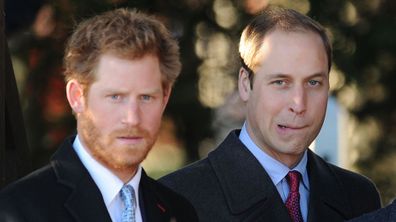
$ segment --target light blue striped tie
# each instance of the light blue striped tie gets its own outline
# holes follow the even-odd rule
[[[121,190],[120,192],[120,196],[123,202],[125,207],[122,213],[122,222],[135,222],[135,199],[136,199],[134,190],[132,186],[130,185],[124,185]]]

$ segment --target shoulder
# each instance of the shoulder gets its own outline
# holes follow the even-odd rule
[[[311,153],[311,159],[318,171],[324,172],[328,172],[328,175],[333,175],[338,183],[342,184],[344,188],[353,191],[353,190],[358,191],[367,191],[378,194],[377,188],[371,180],[365,176],[343,168],[337,166],[327,162],[312,152]]]
[[[6,186],[0,193],[0,197],[11,197],[15,198],[23,195],[28,197],[32,195],[43,188],[56,181],[56,177],[54,172],[51,166],[48,165],[34,171],[28,175],[23,177],[12,183]],[[36,192],[31,192],[33,190]]]
[[[196,162],[189,165],[162,178],[158,181],[160,182],[182,196],[189,200],[194,206],[198,210],[202,208],[209,201],[219,201],[223,199],[220,182],[215,172],[208,159],[206,158]]]
[[[151,178],[152,177],[144,176],[146,177],[145,180],[146,180],[145,185],[149,187],[147,188],[160,195],[160,198],[166,202],[170,202],[177,203],[181,202],[182,203],[186,201],[185,199],[166,186]]]
[[[386,222],[395,221],[396,219],[396,201],[392,201],[394,202],[384,208],[378,210],[370,213],[365,214],[361,216],[349,221],[350,222]]]
[[[162,177],[159,181],[165,185],[180,192],[192,193],[196,190],[202,191],[208,189],[213,190],[218,182],[218,176],[226,171],[229,171],[229,166],[239,166],[240,162],[242,164],[241,157],[255,158],[247,150],[242,148],[243,144],[239,141],[238,137],[239,131],[235,130],[229,133],[229,134],[218,147],[209,153],[207,157],[188,165],[181,169]]]
[[[331,164],[328,164],[329,166],[337,177],[339,181],[347,191],[349,194],[358,196],[363,194],[367,195],[371,195],[373,199],[378,199],[379,197],[378,191],[374,183],[367,177],[363,175],[347,170]]]
[[[379,193],[375,185],[370,179],[365,176],[339,167],[325,161],[321,158],[315,154],[311,152],[311,157],[309,160],[309,164],[312,166],[309,166],[311,172],[313,171],[315,172],[315,176],[319,177],[322,181],[328,181],[324,184],[333,184],[333,186],[339,187],[340,194],[345,195],[347,203],[351,204],[351,209],[354,213],[352,214],[358,215],[362,212],[370,212],[381,207],[381,202],[380,198]]]
[[[52,185],[55,183],[56,179],[55,173],[49,165],[47,165],[12,183],[8,185],[8,186],[1,190],[0,195],[0,221],[4,221],[7,217],[8,219],[13,218],[12,222],[13,221],[21,221],[16,219],[19,218],[23,215],[27,215],[27,211],[34,211],[40,203],[45,203],[43,200],[50,195]]]
[[[169,188],[151,178],[144,174],[144,179],[142,178],[145,182],[141,184],[143,184],[145,190],[143,195],[148,195],[148,192],[150,192],[150,195],[155,194],[156,198],[157,205],[161,210],[168,211],[172,217],[174,217],[179,221],[197,221],[197,216],[194,208],[190,202],[182,196],[178,194]],[[146,196],[145,200],[149,200]]]
[[[227,208],[227,207],[219,181],[208,159],[206,157],[205,159],[198,161],[170,174],[163,177],[159,180],[159,182],[188,200],[193,206],[201,221],[212,221],[218,220],[218,217],[227,211],[222,208]]]
[[[344,189],[347,196],[354,212],[370,212],[377,209],[381,208],[381,200],[379,192],[374,183],[370,179],[365,176],[343,169],[334,166],[334,171],[337,172],[338,177],[341,184]]]
[[[206,183],[210,183],[214,178],[214,172],[207,158],[198,161],[193,163],[181,169],[162,177],[159,181],[166,186],[171,188],[171,189],[179,191],[183,193],[186,192],[193,191],[195,186],[201,186],[199,187],[205,186]]]

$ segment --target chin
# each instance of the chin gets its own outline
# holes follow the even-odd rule
[[[121,163],[116,163],[111,166],[110,167],[117,170],[129,170],[136,169],[140,162],[125,162]]]
[[[305,152],[306,148],[299,149],[291,148],[293,149],[283,150],[283,152],[284,154],[297,156],[303,154]]]
[[[137,167],[144,159],[144,158],[134,156],[130,158],[108,158],[104,161],[107,166],[112,169],[120,170],[124,170],[133,169]],[[123,157],[125,157],[124,155]]]

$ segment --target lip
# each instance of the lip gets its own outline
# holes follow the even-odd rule
[[[307,126],[302,125],[304,126],[298,126],[283,124],[277,124],[278,128],[284,129],[299,130],[304,128]]]
[[[123,143],[131,144],[135,144],[140,143],[143,139],[143,137],[139,136],[121,136],[116,138],[118,139],[118,140]]]
[[[277,124],[276,130],[277,128],[278,133],[282,134],[297,133],[302,132],[300,131],[306,130],[304,129],[308,127],[305,125],[291,125]]]

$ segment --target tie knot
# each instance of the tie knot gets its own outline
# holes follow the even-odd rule
[[[127,208],[132,207],[134,206],[135,200],[135,193],[133,187],[130,185],[124,185],[121,190],[120,192],[120,196],[123,202]]]
[[[290,189],[290,192],[298,192],[299,188],[299,184],[301,175],[298,171],[292,170],[294,171],[289,171],[289,173],[287,175],[287,181],[289,185]]]

